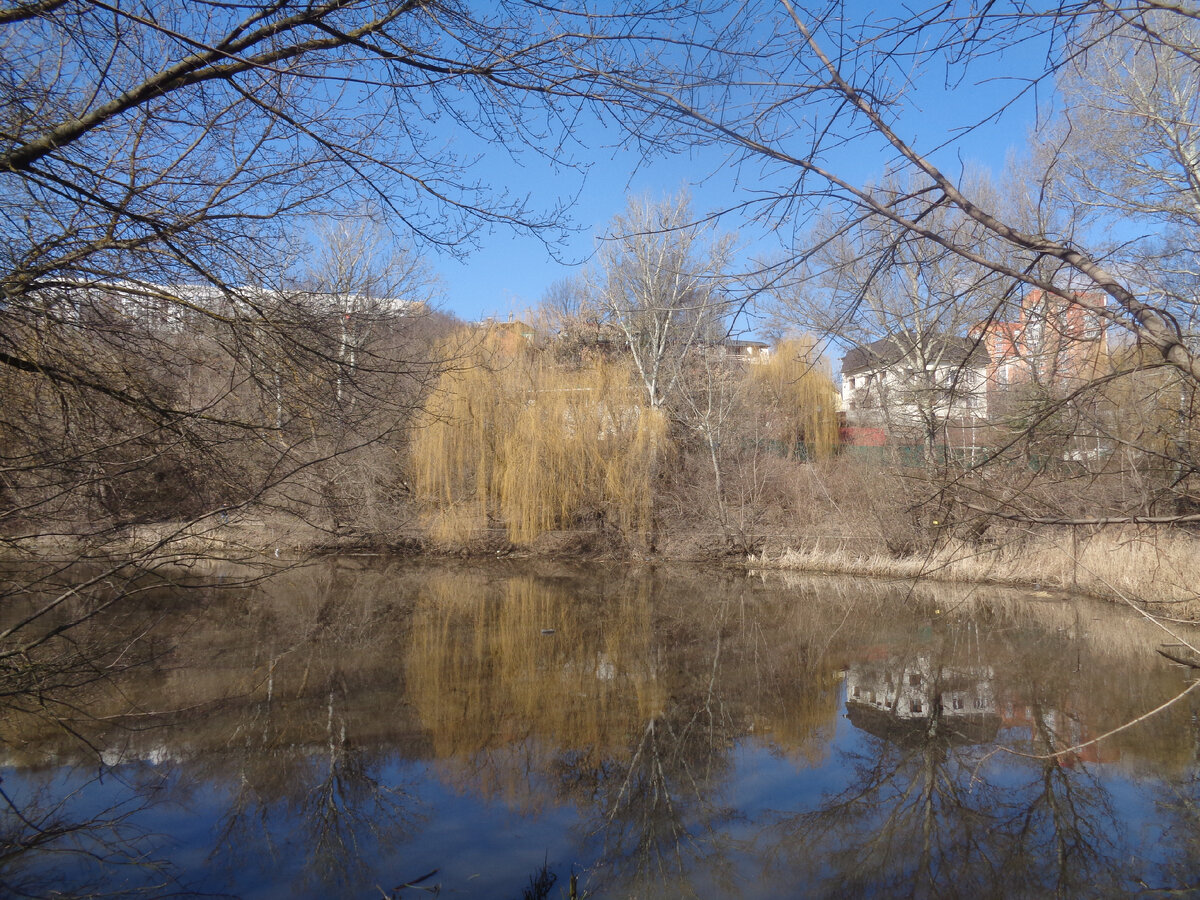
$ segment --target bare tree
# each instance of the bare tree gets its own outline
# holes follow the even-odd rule
[[[726,476],[728,444],[732,442],[746,397],[747,379],[737,362],[732,364],[720,351],[695,353],[688,373],[681,381],[679,391],[681,416],[695,436],[701,441],[713,475],[713,498],[715,502],[717,523],[726,542],[740,547],[754,544],[753,538],[748,538],[742,529],[735,529],[728,507]]]
[[[741,102],[718,102],[716,96],[690,91],[649,89],[668,114],[711,140],[724,142],[757,180],[761,213],[776,226],[799,223],[814,208],[836,204],[855,218],[878,219],[1010,281],[1080,307],[1155,353],[1162,364],[1175,368],[1192,384],[1200,379],[1200,355],[1187,337],[1170,303],[1109,257],[1107,243],[1093,234],[1065,234],[1016,217],[949,169],[959,164],[947,145],[991,119],[1033,86],[1046,85],[1088,56],[1124,42],[1152,54],[1159,71],[1194,72],[1200,51],[1189,29],[1196,10],[1151,2],[1117,4],[1096,0],[1048,10],[998,8],[954,2],[919,11],[849,20],[835,4],[796,5],[787,0],[778,7],[758,9],[770,39],[740,75]],[[1046,49],[1001,107],[983,110],[954,134],[918,132],[912,117],[921,97],[911,89],[938,70],[963,89],[993,74],[1000,55],[1034,40]],[[843,167],[839,151],[848,145],[879,151],[887,166],[886,178],[871,185]],[[939,225],[928,216],[942,208],[952,209],[988,236],[983,246]],[[913,187],[898,193],[886,187],[894,177],[910,177]],[[1043,179],[1036,173],[1028,179],[1033,186]]]
[[[556,280],[546,289],[536,311],[536,315],[548,332],[560,336],[579,331],[582,325],[598,326],[600,311],[594,307],[581,279],[570,277],[564,277]]]
[[[646,121],[647,105],[622,79],[667,83],[683,29],[697,51],[733,41],[750,25],[712,8],[633,3],[601,16],[515,0],[479,10],[465,4],[362,0],[205,7],[173,0],[154,8],[65,0],[0,5],[0,380],[9,402],[0,414],[0,534],[7,545],[27,547],[52,532],[94,542],[72,553],[109,558],[115,528],[139,521],[211,522],[264,497],[303,510],[313,498],[295,479],[330,459],[395,436],[420,398],[420,391],[388,389],[399,381],[421,386],[430,370],[430,350],[393,334],[371,343],[289,281],[313,217],[371,207],[392,237],[417,247],[467,252],[479,230],[498,224],[540,234],[560,224],[562,212],[488,189],[469,170],[480,146],[543,153],[553,165],[574,166],[570,132],[577,116],[601,109],[623,122]],[[355,293],[366,294],[381,273],[383,259],[354,260]],[[696,82],[720,74],[707,66]]]
[[[14,684],[29,685],[42,668],[111,658],[70,641],[72,629],[102,609],[131,604],[153,569],[166,579],[215,554],[273,561],[281,546],[273,537],[299,518],[334,533],[373,496],[404,497],[401,444],[436,366],[427,319],[402,315],[363,331],[294,283],[313,219],[370,208],[396,244],[465,254],[482,229],[499,226],[552,237],[564,214],[556,199],[539,205],[481,183],[471,164],[485,152],[539,153],[560,171],[583,167],[571,132],[578,118],[599,111],[651,139],[651,107],[623,81],[678,83],[673,63],[735,40],[751,26],[720,6],[632,2],[601,15],[515,0],[479,7],[465,3],[362,0],[199,5],[178,0],[153,5],[74,0],[0,2],[0,392],[0,548],[41,558],[36,566],[3,583],[0,663]],[[381,259],[357,260],[355,295],[368,293]],[[696,69],[696,82],[721,74],[708,65]],[[134,622],[114,647],[143,632]]]
[[[335,382],[336,402],[342,404],[345,382],[353,377],[371,334],[406,318],[427,315],[439,295],[438,283],[426,260],[408,246],[394,244],[377,220],[366,214],[347,219],[327,220],[319,226],[319,236],[312,261],[308,265],[304,280],[309,295],[303,299],[336,319]],[[368,370],[376,367],[373,360],[368,359]]]
[[[597,267],[588,280],[594,305],[603,311],[604,321],[622,337],[646,391],[651,409],[662,408],[671,398],[681,376],[683,358],[701,341],[725,337],[735,301],[731,295],[732,279],[729,272],[732,250],[731,237],[714,233],[712,224],[696,222],[687,194],[682,193],[658,202],[647,197],[631,198],[625,212],[614,218],[601,244]]]
[[[832,337],[851,348],[844,361],[848,424],[883,425],[898,438],[924,446],[927,457],[932,460],[947,440],[947,426],[983,417],[986,400],[982,361],[986,362],[982,328],[1002,315],[1011,285],[1003,284],[992,271],[914,235],[890,221],[852,215],[828,215],[805,237],[814,249],[798,272],[776,294],[771,313],[777,320]],[[983,248],[987,238],[980,227],[954,210],[941,207],[925,213],[925,222],[969,247]],[[897,208],[920,212],[917,185],[893,183],[880,187],[894,196]]]
[[[1134,267],[1145,287],[1164,292],[1172,276],[1192,269],[1186,262],[1170,259],[1195,247],[1195,230],[1200,224],[1200,72],[1186,49],[1196,45],[1200,35],[1194,18],[1159,12],[1135,21],[1088,48],[1088,52],[1073,59],[1058,78],[1062,109],[1058,120],[1047,127],[1042,141],[1061,148],[1060,159],[1054,161],[1063,194],[1104,224],[1122,218],[1151,233],[1135,234],[1131,243],[1114,251],[1124,265]],[[1196,296],[1174,296],[1180,308],[1172,312],[1194,318]]]

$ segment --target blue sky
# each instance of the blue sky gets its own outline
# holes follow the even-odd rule
[[[763,174],[748,168],[739,173],[719,149],[707,148],[645,162],[636,152],[612,148],[616,138],[606,134],[597,122],[584,123],[575,157],[589,166],[586,177],[572,171],[554,171],[546,161],[529,152],[516,162],[501,147],[486,147],[475,173],[495,189],[529,196],[534,206],[545,208],[575,196],[569,215],[577,230],[551,252],[540,240],[501,229],[481,236],[479,249],[462,262],[444,256],[432,260],[445,285],[447,310],[469,321],[491,315],[506,317],[534,307],[553,280],[574,274],[593,252],[596,234],[622,209],[629,193],[669,194],[685,187],[691,191],[695,212],[705,213],[726,208],[746,198],[755,188],[770,187]],[[942,71],[923,74],[899,130],[919,148],[932,148],[945,142],[953,130],[1003,106],[1021,87],[1011,74],[1023,70],[1041,71],[1045,46],[1030,45],[974,64],[969,79],[953,88],[945,87]],[[1035,97],[1031,92],[999,117],[939,153],[938,164],[952,172],[964,164],[982,166],[999,176],[1010,153],[1024,146],[1035,120]],[[736,232],[746,255],[777,255],[784,250],[792,228],[773,234],[732,215],[722,218],[723,229]],[[864,143],[847,148],[836,160],[839,173],[861,182],[879,175],[889,158],[884,151]],[[1047,101],[1046,88],[1036,99]]]

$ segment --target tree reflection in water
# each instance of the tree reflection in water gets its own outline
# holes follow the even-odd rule
[[[151,834],[136,818],[154,802],[153,792],[131,784],[120,800],[98,809],[80,810],[78,796],[99,786],[102,777],[94,772],[57,773],[38,784],[33,779],[23,782],[17,792],[0,791],[0,895],[15,897],[81,896],[94,897],[160,897],[177,890],[173,869],[163,851],[164,836]],[[53,860],[52,868],[45,865],[47,859]]]
[[[1180,703],[1151,724],[1072,753],[1062,753],[1177,692],[1179,674],[1149,654],[1147,637],[1116,611],[1062,604],[979,601],[942,616],[946,597],[898,596],[879,586],[829,580],[771,585],[742,577],[632,569],[619,573],[564,567],[377,566],[341,561],[289,573],[256,593],[226,598],[185,629],[166,627],[144,666],[74,699],[83,715],[33,718],[5,712],[0,878],[6,892],[198,891],[318,896],[371,893],[438,868],[447,893],[516,895],[540,863],[581,872],[584,892],[604,896],[1088,896],[1193,887],[1200,853],[1194,703]],[[172,822],[191,841],[174,854],[155,829]],[[68,885],[58,865],[66,849],[82,860]],[[1158,806],[1142,801],[1143,784],[1154,785]],[[453,848],[424,835],[453,835]]]
[[[380,876],[369,865],[376,857],[393,855],[422,818],[417,800],[397,778],[398,749],[387,737],[401,696],[381,694],[380,685],[395,686],[391,674],[398,649],[397,616],[387,601],[394,586],[371,576],[348,577],[334,569],[310,567],[293,577],[288,607],[274,607],[275,620],[261,625],[262,644],[272,647],[247,674],[261,683],[229,733],[231,753],[219,757],[221,770],[204,773],[206,778],[231,786],[227,809],[219,818],[212,860],[233,872],[249,866],[278,866],[283,854],[303,859],[295,886],[299,892],[337,896],[368,890]]]
[[[30,744],[43,743],[52,759],[73,759],[77,768],[98,773],[58,800],[59,829],[85,848],[76,878],[44,849],[45,836],[32,841],[25,832],[54,834],[30,816],[42,815],[37,800],[29,795],[6,810],[1,882],[8,891],[23,866],[54,887],[57,896],[144,892],[159,897],[168,882],[182,892],[196,887],[164,856],[149,855],[162,840],[137,829],[140,811],[163,801],[177,808],[217,809],[211,832],[207,856],[201,887],[246,881],[249,876],[271,884],[287,873],[297,892],[317,896],[362,892],[379,879],[368,865],[381,854],[393,853],[420,819],[419,805],[394,774],[403,743],[392,739],[392,711],[402,703],[394,677],[399,615],[388,599],[396,589],[392,579],[330,567],[311,567],[294,571],[250,595],[229,601],[217,616],[195,620],[179,615],[175,630],[147,643],[160,649],[151,658],[110,678],[75,721],[26,717],[22,727],[7,710],[7,722]],[[113,781],[130,784],[130,793],[114,810],[81,815],[79,798],[91,792],[112,793]],[[157,875],[124,878],[113,868],[122,855]]]
[[[603,837],[604,876],[618,884],[652,885],[659,881],[683,893],[702,868],[701,882],[718,885],[724,892],[733,893],[732,865],[728,857],[730,838],[723,829],[737,814],[721,797],[738,731],[724,694],[721,664],[722,634],[728,623],[728,605],[720,604],[710,635],[698,634],[695,647],[696,663],[710,663],[707,682],[691,680],[644,710],[643,721],[607,777],[594,782],[586,827]]]
[[[696,616],[697,581],[636,572],[601,589],[567,579],[513,578],[494,596],[470,587],[462,574],[432,584],[417,612],[409,666],[418,712],[430,732],[446,777],[466,789],[492,792],[518,808],[538,807],[550,796],[580,808],[582,820],[576,830],[580,859],[594,858],[589,889],[663,896],[736,894],[731,825],[740,815],[725,796],[738,741],[752,728],[799,747],[836,716],[835,659],[810,647],[844,616],[844,610],[824,608],[819,616],[792,607],[762,609],[742,579],[740,588],[709,578],[703,616]],[[497,784],[496,771],[513,780]],[[553,627],[553,637],[541,636],[543,627]]]
[[[1200,770],[1194,766],[1181,777],[1164,783],[1159,792],[1157,807],[1165,821],[1164,854],[1167,864],[1161,873],[1146,885],[1149,890],[1165,894],[1171,891],[1174,886],[1185,885],[1194,892],[1200,892]],[[1193,732],[1200,732],[1200,716],[1193,716]]]
[[[1075,687],[1071,674],[1047,670],[1047,661],[1027,672],[1021,659],[1003,676],[979,661],[979,644],[966,641],[973,658],[964,658],[960,631],[949,629],[916,643],[896,642],[885,659],[851,665],[847,673],[846,716],[860,733],[855,746],[844,751],[844,769],[853,774],[846,785],[813,808],[782,816],[773,850],[784,861],[787,877],[808,885],[811,896],[858,895],[976,897],[1121,895],[1129,889],[1131,876],[1116,836],[1127,832],[1108,783],[1098,777],[1097,762],[1061,752],[1080,740],[1080,710],[1068,700]],[[999,747],[1015,749],[1021,756],[998,752]]]
[[[222,816],[212,858],[231,871],[278,861],[279,854],[297,846],[304,848],[300,888],[340,896],[370,886],[373,875],[367,863],[377,854],[394,853],[420,819],[417,801],[402,785],[392,783],[394,754],[357,745],[352,737],[353,722],[344,715],[346,685],[331,672],[322,680],[339,682],[328,687],[323,742],[300,746],[284,744],[266,716],[263,732],[241,748],[234,762],[236,774],[222,773],[221,780],[235,785]]]

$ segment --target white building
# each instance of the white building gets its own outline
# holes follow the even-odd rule
[[[843,357],[841,395],[848,426],[871,426],[928,431],[947,422],[986,418],[987,414],[987,393],[988,357],[981,341],[972,338],[955,336],[935,336],[922,339],[909,336],[892,336],[852,349]]]
[[[850,667],[845,676],[847,715],[856,726],[885,739],[902,742],[932,737],[936,732],[953,743],[982,743],[994,739],[1001,723],[994,684],[994,672],[987,666],[958,667],[936,663],[926,654],[914,658],[855,664]]]

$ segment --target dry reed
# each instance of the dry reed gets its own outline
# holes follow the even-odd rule
[[[1110,599],[1127,598],[1159,607],[1172,606],[1179,617],[1192,618],[1200,615],[1200,599],[1196,579],[1200,557],[1200,541],[1189,534],[1176,532],[1156,535],[1115,529],[1092,534],[1074,543],[1069,533],[1057,537],[1038,535],[1019,542],[980,545],[953,540],[943,542],[926,553],[900,556],[883,553],[854,554],[843,545],[832,547],[787,548],[776,555],[751,555],[748,560],[752,567],[863,576],[998,584],[1057,589]]]

